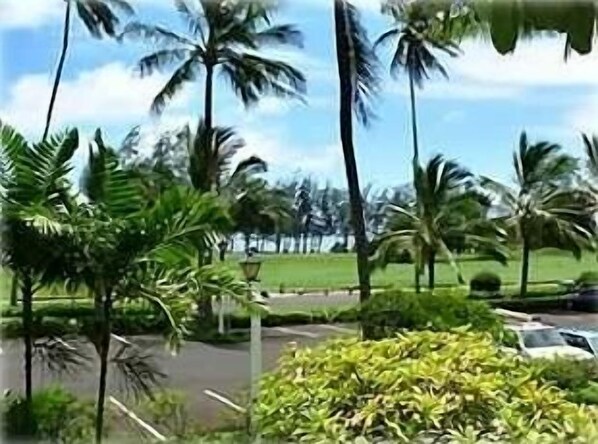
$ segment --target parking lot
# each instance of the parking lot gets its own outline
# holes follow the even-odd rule
[[[206,395],[206,391],[216,393],[233,400],[243,399],[248,388],[249,374],[249,343],[244,343],[218,346],[195,342],[186,342],[176,357],[165,349],[163,339],[155,336],[139,336],[130,339],[136,344],[151,352],[160,368],[167,376],[163,385],[184,392],[188,399],[190,412],[204,427],[214,427],[222,424],[231,418],[234,412],[222,403]],[[264,372],[273,369],[284,347],[290,342],[295,342],[300,346],[311,346],[331,337],[354,335],[358,332],[356,326],[346,325],[306,325],[308,326],[263,328],[263,358]],[[57,382],[79,394],[94,398],[96,393],[98,365],[94,358],[88,369],[79,371],[75,374],[58,376],[42,372],[37,365],[34,372],[34,383],[36,387]],[[9,340],[2,343],[3,353],[1,357],[3,374],[2,389],[20,389],[23,381],[22,368],[22,341]],[[128,399],[120,381],[113,370],[110,374],[109,394],[129,405],[133,402]],[[94,350],[86,343],[80,344],[89,356],[94,356]]]

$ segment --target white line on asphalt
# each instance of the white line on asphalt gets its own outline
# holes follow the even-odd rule
[[[333,325],[321,324],[323,325],[318,325],[319,328],[325,329],[341,333],[348,334],[354,334],[358,333],[358,331],[343,327],[335,326],[337,325]]]
[[[283,327],[273,327],[272,330],[278,331],[282,333],[300,336],[302,336],[310,338],[319,338],[319,335],[315,333],[304,331]]]
[[[222,403],[236,411],[241,413],[245,413],[246,409],[236,404],[227,398],[213,391],[208,389],[209,390],[204,390],[204,394]]]
[[[116,406],[118,410],[126,415],[160,442],[166,442],[167,438],[147,423],[139,418],[134,412],[125,407],[122,403],[112,396],[110,396],[109,400],[112,404]]]

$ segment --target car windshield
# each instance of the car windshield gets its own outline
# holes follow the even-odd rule
[[[557,330],[552,328],[543,329],[525,330],[521,332],[524,344],[526,348],[536,348],[545,347],[562,346],[567,345],[563,337],[559,334]]]
[[[596,354],[597,352],[598,354],[598,336],[597,336],[590,338],[589,341],[592,347]]]

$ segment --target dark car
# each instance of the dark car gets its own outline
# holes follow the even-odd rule
[[[573,310],[587,312],[598,313],[598,287],[579,290],[577,295],[572,300],[572,306]]]

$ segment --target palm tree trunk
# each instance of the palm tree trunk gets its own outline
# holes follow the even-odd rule
[[[96,444],[101,444],[102,440],[103,427],[105,404],[105,398],[107,386],[108,357],[110,345],[111,323],[111,308],[112,302],[111,291],[106,291],[103,308],[101,327],[100,350],[100,370],[97,402],[96,411],[95,438]]]
[[[526,237],[523,238],[522,249],[521,278],[520,285],[520,297],[525,298],[527,294],[527,290],[529,275],[529,269],[530,249],[529,242]]]
[[[213,65],[206,64],[206,76],[204,96],[204,122],[206,126],[205,137],[204,143],[207,145],[211,137],[212,124],[213,80]],[[213,316],[212,298],[201,298],[198,302],[198,316],[201,321],[211,323]],[[218,182],[217,172],[211,163],[208,167],[208,182],[202,186],[206,189],[201,189],[198,191],[208,192],[218,189]],[[206,255],[202,250],[198,250],[198,265],[200,266],[212,264],[212,248],[210,248]]]
[[[416,294],[420,294],[421,293],[421,289],[420,274],[419,266],[416,262],[414,265],[414,278],[415,290]]]
[[[279,230],[277,230],[276,235],[275,246],[276,244],[275,250],[278,255],[281,251],[281,248],[282,238],[281,234]]]
[[[48,111],[47,110],[46,122],[42,140],[46,139],[49,133],[55,103],[67,53],[69,41],[70,27],[71,4],[71,0],[66,0],[65,15],[63,29],[63,40],[61,53],[59,59],[59,61],[51,95]]]
[[[428,287],[430,291],[434,290],[435,284],[435,253],[431,253],[428,258]]]
[[[30,276],[26,274],[21,278],[22,308],[23,336],[25,351],[24,355],[25,385],[25,400],[26,404],[25,415],[25,422],[28,426],[28,430],[31,430],[32,420],[32,360],[33,346],[32,325],[33,315],[32,311],[33,295],[33,284]]]
[[[245,253],[247,254],[249,253],[250,245],[250,233],[245,233],[244,237],[245,239]]]
[[[419,162],[419,150],[418,141],[417,124],[417,120],[415,98],[415,88],[413,76],[409,73],[410,95],[411,112],[412,122],[413,151],[413,169],[414,179],[415,181],[415,176]]]
[[[305,255],[307,252],[308,234],[308,231],[304,231],[303,236],[302,234],[303,240],[302,253]]]
[[[368,267],[368,241],[366,235],[364,216],[357,167],[353,142],[353,87],[351,75],[352,70],[350,57],[353,52],[350,29],[347,18],[346,5],[343,0],[334,0],[334,11],[336,50],[339,80],[339,103],[340,107],[339,116],[340,135],[345,164],[351,208],[351,221],[353,228],[357,257],[357,268],[360,291],[360,303],[366,302],[370,296],[370,275]],[[364,337],[368,337],[368,333],[364,331]]]
[[[15,274],[13,274],[11,282],[10,304],[12,306],[17,306],[18,301],[18,297],[19,283],[18,276]]]

